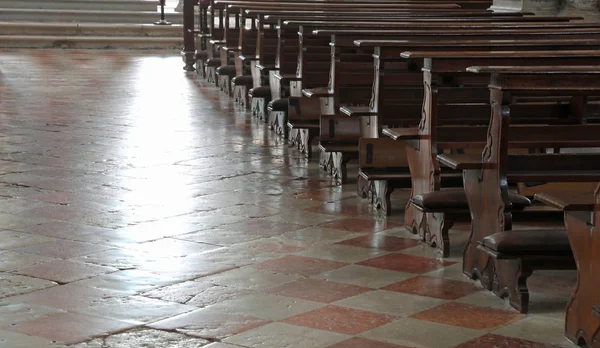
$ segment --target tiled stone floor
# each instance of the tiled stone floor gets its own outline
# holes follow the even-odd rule
[[[419,347],[569,347],[563,336],[563,310],[574,282],[574,272],[556,272],[532,276],[531,314],[523,316],[461,274],[460,254],[468,226],[460,226],[452,235],[452,257],[442,260],[403,229],[401,211],[407,192],[396,194],[394,218],[381,217],[355,195],[354,185],[335,187],[314,161],[309,162],[266,129],[265,125],[233,107],[231,101],[183,72],[179,55],[152,52],[4,50],[0,54],[0,347],[15,348],[75,347],[80,348],[151,347],[265,348],[308,347],[364,348]]]

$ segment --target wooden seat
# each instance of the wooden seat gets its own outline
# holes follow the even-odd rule
[[[510,305],[522,313],[527,313],[529,306],[529,294],[526,282],[528,277],[536,270],[576,269],[568,237],[564,229],[534,230],[503,232],[496,233],[485,238],[479,245],[479,249],[486,253],[495,260],[497,275],[503,279],[496,278],[493,285],[493,291],[500,297],[508,297]]]

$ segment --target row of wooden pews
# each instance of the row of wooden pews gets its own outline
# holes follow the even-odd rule
[[[410,188],[411,195],[404,209],[405,226],[445,257],[451,254],[451,229],[455,221],[471,221],[471,232],[463,253],[463,272],[523,312],[528,312],[529,296],[526,280],[536,270],[579,269],[578,285],[566,313],[566,336],[577,344],[600,348],[600,322],[599,311],[600,247],[597,220],[600,203],[600,121],[600,24],[582,22],[576,17],[544,17],[522,12],[490,12],[490,0],[311,0],[305,1],[201,0],[198,25],[194,25],[193,0],[183,6],[186,11],[184,59],[187,71],[196,68],[198,76],[214,84],[310,158],[318,144],[320,165],[341,185],[350,181],[347,163],[358,160],[357,192],[385,214],[392,214],[391,195],[395,188]],[[535,218],[546,213],[564,212],[565,228],[512,230],[513,218]]]

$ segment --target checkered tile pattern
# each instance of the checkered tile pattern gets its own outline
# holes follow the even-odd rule
[[[521,315],[462,274],[459,254],[469,226],[457,226],[452,233],[452,257],[443,260],[403,227],[401,211],[408,193],[400,189],[394,196],[394,213],[391,219],[374,212],[368,202],[356,196],[354,184],[337,188],[316,163],[287,147],[261,123],[235,107],[216,90],[182,73],[180,57],[162,53],[101,52],[0,50],[0,230],[0,340],[2,347],[176,347],[239,348],[326,347],[336,348],[449,347],[570,347],[562,335],[566,290],[574,285],[573,273],[562,272],[532,276],[531,315]]]

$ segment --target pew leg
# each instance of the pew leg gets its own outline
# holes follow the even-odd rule
[[[331,171],[334,178],[338,184],[342,185],[348,183],[347,170],[347,164],[350,160],[349,156],[345,156],[340,152],[333,152],[332,155],[332,166]]]
[[[502,298],[508,297],[510,305],[521,313],[527,313],[529,304],[529,294],[526,282],[528,277],[532,275],[532,270],[524,265],[520,259],[508,259],[506,260],[496,260],[496,274],[494,278],[493,290],[496,295]]]
[[[233,85],[233,92],[234,102],[236,103],[245,109],[246,109],[248,105],[247,86],[241,85]]]
[[[225,75],[223,76],[219,75],[218,77],[220,88],[220,90],[228,96],[231,96],[231,79],[229,76]]]
[[[298,146],[299,150],[308,158],[312,158],[312,135],[310,129],[302,128],[297,131],[298,132],[300,136]]]
[[[375,208],[380,210],[386,215],[391,215],[391,195],[395,188],[386,180],[377,180],[373,181],[374,189],[374,200],[373,204]]]
[[[492,290],[492,284],[494,277],[495,269],[493,259],[485,252],[478,249],[478,244],[486,237],[490,235],[504,230],[504,205],[499,190],[499,178],[492,176],[496,174],[491,171],[469,170],[464,170],[463,175],[464,185],[465,191],[471,212],[471,231],[463,255],[463,270],[464,274],[473,279],[479,279],[482,285],[488,290]]]
[[[251,100],[251,104],[252,116],[262,120],[267,120],[266,116],[265,118],[266,112],[266,102],[265,98],[261,98],[253,97]]]
[[[450,253],[449,231],[454,224],[454,219],[451,214],[441,213],[429,213],[424,221],[425,232],[424,237],[425,242],[432,247],[436,247],[437,249],[443,257],[448,257]]]
[[[291,129],[290,131],[289,129],[288,136],[289,146],[298,148],[298,144],[300,143],[300,135],[298,131],[298,129]]]
[[[372,182],[367,180],[363,177],[360,175],[358,175],[357,180],[357,192],[358,196],[364,199],[369,199],[372,204],[373,201],[373,184]]]
[[[328,152],[323,149],[320,149],[320,155],[319,164],[322,169],[326,172],[330,174],[331,174],[331,171],[334,153]]]
[[[207,82],[212,83],[216,83],[214,84],[218,87],[219,86],[219,82],[217,78],[216,72],[216,68],[214,67],[207,67],[206,70],[206,76]]]
[[[207,78],[205,60],[203,59],[198,59],[196,65],[197,69],[196,70],[197,73],[201,79],[205,79]]]
[[[269,116],[273,116],[272,127],[277,134],[285,138],[292,138],[289,134],[290,131],[287,126],[287,117],[286,112],[280,111],[271,111]],[[294,139],[293,145],[298,146],[298,142],[299,138],[297,138],[298,134],[298,130],[293,130],[294,134],[293,139]]]

